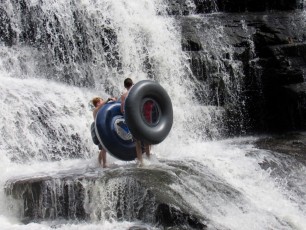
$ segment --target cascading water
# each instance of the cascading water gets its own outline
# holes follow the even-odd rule
[[[148,78],[158,81],[167,91],[172,99],[174,110],[174,125],[170,134],[164,142],[152,148],[158,162],[146,162],[152,167],[160,167],[164,170],[172,170],[170,166],[162,163],[163,160],[176,162],[192,170],[178,177],[179,183],[169,185],[197,213],[212,220],[211,229],[303,229],[306,224],[304,219],[306,207],[305,200],[305,185],[302,180],[306,167],[295,160],[253,148],[254,137],[214,141],[208,140],[221,138],[226,128],[223,122],[225,112],[223,106],[230,102],[237,109],[241,103],[242,74],[241,63],[233,59],[231,49],[226,42],[226,34],[220,23],[211,27],[206,37],[201,39],[204,52],[200,54],[200,59],[209,65],[211,82],[203,83],[189,67],[191,52],[182,52],[180,27],[175,18],[168,16],[169,8],[163,0],[113,1],[109,0],[41,1],[32,0],[14,1],[3,0],[0,4],[2,21],[6,22],[6,36],[1,36],[0,51],[0,100],[1,108],[0,171],[1,175],[0,184],[2,190],[0,194],[0,229],[127,229],[136,223],[155,230],[150,208],[154,208],[154,199],[133,180],[123,177],[104,184],[87,181],[79,181],[85,189],[85,207],[79,208],[77,201],[79,192],[69,179],[45,184],[47,200],[62,199],[69,207],[57,206],[43,209],[41,216],[50,216],[53,221],[25,224],[20,222],[24,214],[22,210],[26,204],[7,197],[4,191],[6,181],[29,175],[34,178],[41,176],[57,176],[64,171],[69,175],[77,169],[79,174],[92,170],[102,175],[104,171],[97,165],[97,148],[92,143],[89,130],[93,115],[88,107],[89,100],[96,95],[107,97],[111,95],[118,97],[123,90],[123,80],[130,76],[136,81]],[[215,79],[223,84],[226,96],[209,90]],[[266,161],[273,162],[275,171],[264,171],[259,164]],[[86,222],[75,222],[83,209],[87,216]],[[121,200],[124,192],[132,199],[126,204]],[[63,213],[69,217],[67,222],[57,217]],[[134,222],[142,212],[144,223]],[[117,164],[125,164],[108,156],[108,160]],[[208,17],[202,28],[207,28],[211,21]],[[148,203],[144,212],[140,202]],[[242,116],[240,109],[234,113]],[[280,175],[274,173],[277,169],[281,171]],[[245,30],[243,20],[240,26]],[[229,56],[221,58],[224,53]],[[119,210],[120,216],[114,213]],[[289,165],[297,165],[294,169]]]

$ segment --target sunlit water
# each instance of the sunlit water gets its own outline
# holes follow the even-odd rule
[[[162,160],[182,161],[202,174],[211,174],[212,179],[231,187],[241,193],[241,200],[232,199],[217,193],[212,194],[201,187],[201,183],[191,176],[183,180],[183,186],[175,188],[194,209],[202,215],[214,221],[216,225],[226,226],[230,229],[306,229],[306,186],[304,178],[306,167],[293,159],[254,148],[253,143],[257,137],[249,137],[210,141],[207,137],[207,129],[215,140],[221,136],[219,120],[222,115],[222,108],[199,105],[192,92],[199,86],[190,72],[187,62],[188,57],[181,50],[181,35],[175,19],[167,17],[165,7],[162,0],[112,1],[33,1],[26,1],[31,7],[39,6],[43,15],[55,24],[53,15],[57,15],[57,20],[63,25],[65,41],[71,40],[73,48],[67,50],[69,70],[65,70],[65,64],[53,53],[60,44],[60,36],[51,30],[52,45],[45,47],[44,52],[18,40],[12,47],[0,45],[0,128],[1,132],[0,147],[0,224],[0,229],[127,229],[134,226],[143,226],[153,229],[157,228],[144,223],[95,220],[88,223],[57,220],[47,222],[23,224],[10,200],[5,195],[3,189],[7,180],[25,176],[56,175],[60,172],[76,169],[80,172],[91,170],[103,173],[97,162],[98,151],[91,141],[89,128],[92,121],[92,115],[88,102],[94,95],[105,97],[110,95],[119,96],[123,89],[123,79],[129,75],[136,81],[148,78],[156,80],[166,89],[172,99],[174,111],[174,126],[166,140],[152,149],[154,156],[152,160],[145,160],[146,167],[163,166]],[[89,57],[79,61],[80,50],[76,50],[77,42],[73,43],[75,29],[72,9],[79,9],[79,16],[86,30],[87,48],[91,51]],[[9,1],[2,1],[1,5],[6,9],[16,32],[21,33],[20,17],[17,7]],[[116,42],[112,45],[112,40],[104,41],[110,48],[105,50],[98,38],[101,29],[107,27],[117,34]],[[267,160],[276,163],[280,175],[273,173],[273,169],[263,170],[259,164]],[[74,87],[63,82],[62,71],[73,75],[77,80]],[[94,86],[84,87],[83,83],[90,80],[82,80],[87,70],[93,75]],[[109,164],[135,165],[135,162],[121,162],[108,155]],[[149,63],[152,72],[147,72],[147,67],[145,63]],[[239,72],[240,62],[235,70]],[[55,29],[51,25],[47,30]],[[235,92],[232,96],[236,98]]]

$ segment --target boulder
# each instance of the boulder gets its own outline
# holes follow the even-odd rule
[[[150,223],[169,228],[173,227],[191,229],[206,229],[209,220],[202,216],[195,210],[190,205],[172,185],[179,183],[179,177],[183,176],[191,168],[184,168],[183,165],[169,161],[168,166],[172,170],[167,170],[162,167],[147,168],[123,167],[119,167],[103,170],[99,170],[87,169],[85,172],[76,170],[59,172],[57,175],[44,175],[28,176],[7,181],[5,189],[7,196],[21,203],[20,211],[23,222],[50,220],[61,218],[69,220],[76,220],[95,221],[115,219],[119,221],[135,221],[140,220],[146,223]],[[209,183],[204,186],[211,186]]]

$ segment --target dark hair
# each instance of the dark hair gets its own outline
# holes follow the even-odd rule
[[[133,84],[133,82],[131,78],[126,78],[124,81],[124,87],[126,88],[130,88]]]

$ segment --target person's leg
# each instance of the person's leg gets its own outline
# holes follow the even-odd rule
[[[99,165],[100,163],[104,169],[106,166],[106,150],[103,149],[102,145],[99,145],[99,150],[100,150],[98,158]]]
[[[100,152],[100,153],[102,160],[102,167],[105,168],[107,167],[106,160],[106,150],[102,149]]]
[[[141,167],[143,165],[142,152],[141,141],[136,140],[136,150],[137,158],[140,164]]]
[[[145,148],[145,152],[147,157],[150,158],[150,153],[151,145],[147,144],[144,145]]]

